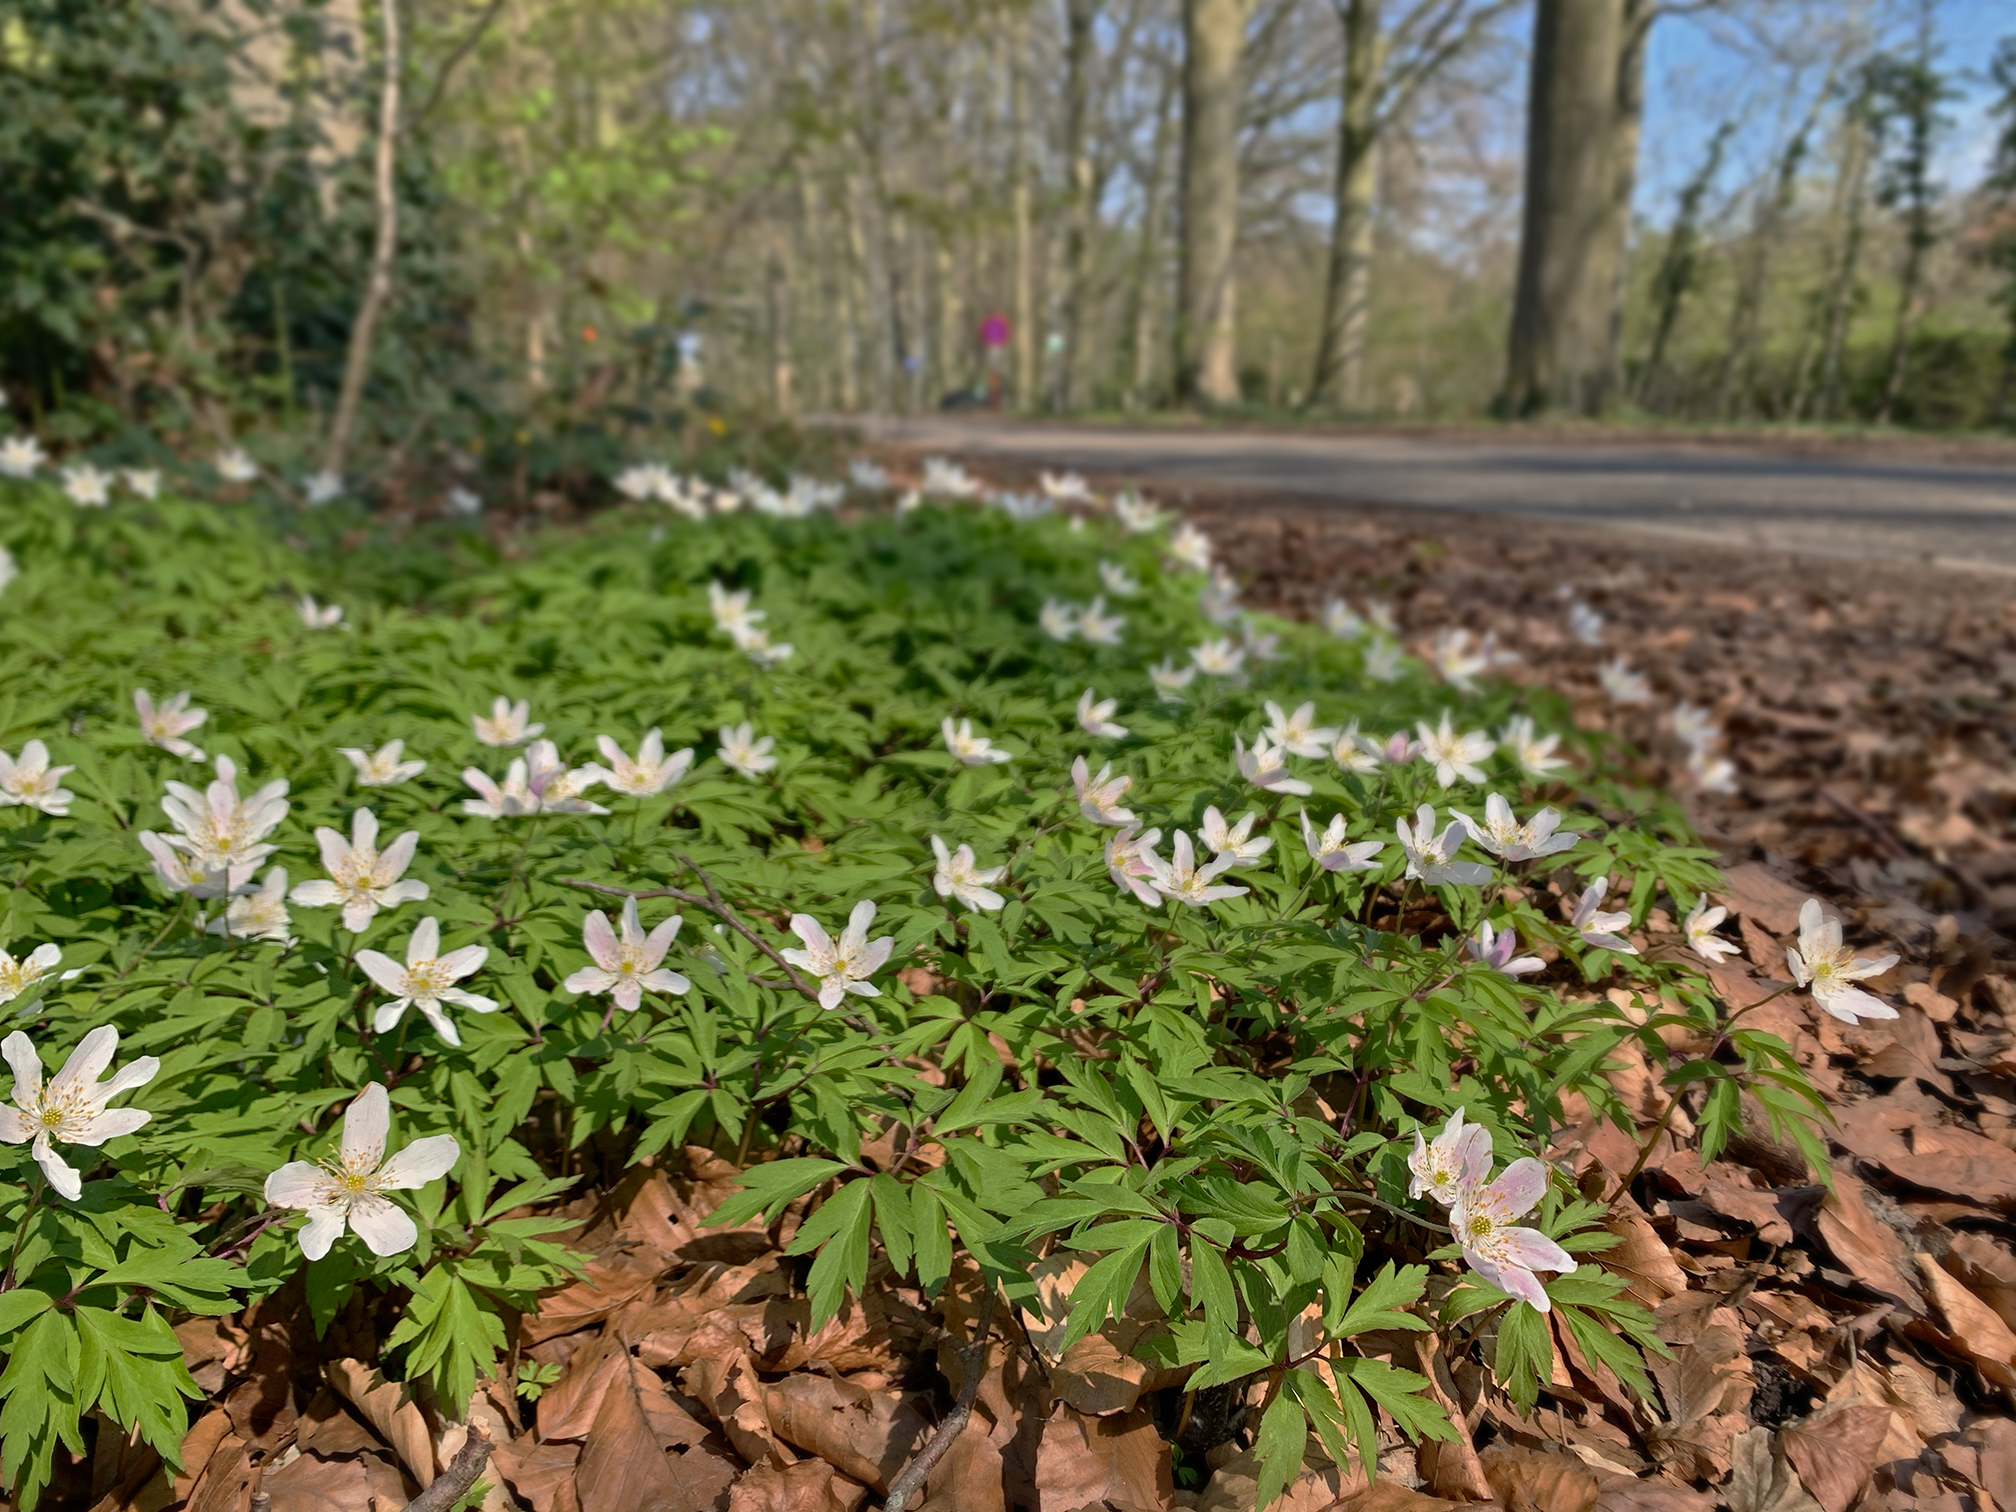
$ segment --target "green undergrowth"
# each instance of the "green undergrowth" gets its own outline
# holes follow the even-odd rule
[[[66,815],[0,807],[9,959],[56,944],[61,969],[24,973],[4,1011],[52,1072],[91,1029],[117,1028],[117,1066],[155,1056],[159,1071],[113,1103],[151,1116],[100,1145],[53,1146],[83,1177],[76,1201],[52,1189],[25,1142],[0,1145],[0,1232],[18,1235],[0,1285],[0,1474],[27,1506],[93,1418],[141,1435],[173,1462],[195,1397],[170,1325],[189,1313],[227,1313],[300,1278],[318,1323],[364,1301],[388,1321],[382,1367],[429,1386],[452,1413],[507,1350],[507,1320],[577,1266],[543,1212],[656,1152],[708,1145],[748,1170],[722,1220],[790,1219],[816,1326],[867,1284],[874,1256],[929,1300],[958,1274],[1034,1311],[1037,1271],[1070,1275],[1070,1337],[1099,1328],[1144,1274],[1165,1321],[1140,1347],[1198,1389],[1251,1382],[1268,1498],[1297,1470],[1310,1431],[1337,1460],[1373,1456],[1382,1422],[1411,1436],[1453,1433],[1422,1379],[1389,1353],[1394,1330],[1435,1330],[1529,1407],[1552,1365],[1545,1317],[1464,1269],[1440,1206],[1410,1195],[1409,1149],[1458,1107],[1487,1129],[1497,1165],[1539,1153],[1586,1108],[1625,1117],[1604,1067],[1633,1036],[1664,1065],[1663,1027],[1715,1047],[1672,1073],[1711,1144],[1728,1134],[1745,1084],[1801,1138],[1813,1113],[1782,1044],[1726,1025],[1697,970],[1671,951],[1627,955],[1585,944],[1561,907],[1597,876],[1633,921],[1687,909],[1715,875],[1669,799],[1625,789],[1551,696],[1503,685],[1460,694],[1408,661],[1391,683],[1365,676],[1365,645],[1247,615],[1244,667],[1160,699],[1145,669],[1218,635],[1159,533],[950,505],[785,519],[627,511],[531,540],[520,560],[381,537],[347,549],[338,530],[196,499],[76,509],[52,487],[0,482],[0,536],[22,569],[0,595],[0,748],[43,740],[74,798]],[[284,778],[286,810],[231,882],[280,897],[327,874],[314,832],[373,810],[382,847],[410,829],[426,898],[389,902],[353,934],[337,908],[294,902],[273,939],[226,926],[227,899],[174,890],[137,837],[172,833],[163,784],[216,782],[223,755],[242,796]],[[453,1170],[384,1199],[417,1220],[410,1247],[375,1255],[359,1222],[308,1261],[298,1211],[268,1202],[268,1177],[291,1161],[336,1160],[344,1109],[373,1083],[389,1088],[393,1148],[452,1135]],[[1565,734],[1575,765],[1536,782],[1501,748],[1445,791],[1430,765],[1288,758],[1305,795],[1246,782],[1233,743],[1254,744],[1267,700],[1381,737],[1450,715],[1457,729],[1495,731],[1518,713]],[[584,788],[603,813],[468,814],[465,766],[497,779],[526,751],[479,744],[470,718],[521,697],[576,779],[605,734],[630,753],[653,727],[693,768],[655,797]],[[1132,778],[1119,802],[1171,852],[1214,809],[1272,847],[1214,880],[1245,890],[1195,907],[1117,887],[1069,772],[1076,756]],[[1529,1222],[1584,1261],[1545,1294],[1584,1352],[1641,1390],[1650,1319],[1601,1265],[1603,1205],[1554,1174]],[[1410,881],[1394,823],[1424,803],[1481,815],[1487,793],[1559,808],[1576,843],[1535,863],[1494,862],[1483,886]],[[583,918],[622,899],[639,890],[642,927],[682,924],[638,1010],[563,984],[590,965]],[[442,1001],[459,1046],[417,1010],[389,1023],[360,951],[401,963],[423,918],[439,920],[440,952],[485,952],[453,985],[495,1011]],[[890,953],[828,1010],[786,919],[805,914],[834,936],[864,900]],[[1106,560],[1139,580],[1115,646],[1056,641],[1038,625],[1046,600],[1092,600]],[[790,657],[766,671],[717,627],[707,585],[747,590]],[[189,693],[203,763],[143,737],[134,692]],[[998,909],[935,890],[933,835],[991,871]],[[1323,870],[1304,841],[1303,818],[1382,846],[1364,871]],[[1487,921],[1548,958],[1544,972],[1514,979],[1464,948]],[[364,788],[344,755],[399,739],[424,773]],[[752,779],[718,760],[719,731],[748,721],[776,761]],[[969,719],[1009,760],[963,765],[940,737],[945,718]],[[1075,711],[1089,686],[1127,733],[1088,735]],[[332,629],[303,622],[301,593],[346,611]],[[893,1161],[862,1149],[893,1126]]]

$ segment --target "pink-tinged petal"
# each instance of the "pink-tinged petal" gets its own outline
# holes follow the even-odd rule
[[[359,850],[375,850],[379,824],[375,813],[366,807],[353,811],[351,830],[353,848]]]
[[[801,913],[793,915],[789,922],[790,929],[801,940],[808,951],[815,954],[832,952],[835,944],[823,927],[810,915]]]
[[[1475,1124],[1465,1127],[1457,1144],[1459,1182],[1481,1183],[1489,1172],[1493,1154],[1491,1137],[1487,1128]]]
[[[97,1115],[83,1128],[66,1136],[66,1143],[95,1148],[111,1139],[134,1133],[149,1122],[152,1116],[148,1110],[127,1108],[110,1110]]]
[[[82,1175],[60,1156],[49,1143],[45,1134],[35,1139],[32,1149],[33,1156],[51,1187],[67,1200],[76,1201],[81,1197]]]
[[[441,1009],[438,1002],[416,998],[414,1005],[447,1044],[458,1047],[462,1044],[459,1034],[452,1021]]]
[[[818,997],[822,1009],[831,1010],[840,1006],[846,995],[846,988],[838,982],[828,981],[821,986]]]
[[[576,994],[599,994],[609,991],[619,979],[616,974],[595,966],[590,966],[578,970],[569,975],[563,983],[563,990]]]
[[[1578,1267],[1574,1258],[1552,1240],[1538,1230],[1520,1227],[1504,1230],[1501,1236],[1507,1262],[1532,1270],[1548,1270],[1563,1274],[1573,1273]]]
[[[382,1160],[389,1127],[389,1098],[384,1084],[373,1082],[365,1087],[350,1103],[346,1109],[340,1145],[343,1161],[352,1168],[375,1169]]]
[[[459,1142],[452,1135],[438,1135],[418,1139],[388,1159],[379,1174],[379,1185],[393,1189],[416,1189],[448,1174],[460,1156]]]
[[[1512,1162],[1485,1190],[1485,1197],[1507,1217],[1518,1217],[1530,1211],[1544,1195],[1548,1180],[1548,1168],[1541,1160],[1528,1156]]]
[[[345,1225],[345,1209],[334,1204],[309,1208],[306,1223],[300,1231],[299,1239],[303,1255],[311,1261],[323,1258],[343,1232]]]
[[[0,1042],[0,1057],[4,1057],[13,1074],[17,1101],[39,1093],[43,1083],[41,1063],[30,1039],[24,1032],[15,1031]]]
[[[368,896],[347,902],[342,911],[343,926],[353,934],[360,933],[367,928],[378,910],[378,902]]]
[[[104,1025],[93,1030],[80,1041],[50,1083],[50,1094],[54,1096],[80,1084],[86,1087],[95,1085],[104,1071],[108,1068],[117,1050],[118,1032],[112,1025]]]
[[[399,996],[406,992],[406,968],[379,951],[366,949],[357,953],[356,962],[373,982],[386,992]]]
[[[374,1012],[373,1021],[374,1033],[385,1034],[395,1029],[412,1003],[413,999],[402,996],[392,1001],[379,1004]]]
[[[381,853],[372,873],[372,885],[382,888],[388,887],[396,881],[410,865],[417,848],[420,833],[416,830],[408,830],[400,835]]]
[[[1516,1298],[1529,1304],[1537,1311],[1544,1313],[1551,1312],[1551,1302],[1537,1277],[1529,1270],[1513,1265],[1500,1265],[1496,1284]]]
[[[618,742],[608,734],[597,735],[597,746],[601,753],[613,768],[620,768],[626,759]]]
[[[645,939],[642,954],[642,963],[647,970],[656,968],[665,956],[680,930],[683,921],[682,916],[674,915],[654,928]]]
[[[488,947],[472,945],[461,947],[438,958],[438,965],[449,973],[451,980],[458,980],[481,969],[488,957]]]
[[[648,972],[641,979],[641,986],[655,991],[676,994],[683,994],[691,990],[691,981],[680,973],[667,969],[659,969]]]
[[[331,828],[325,826],[316,828],[315,835],[324,869],[333,875],[339,872],[348,861],[351,850],[350,844],[341,833]]]
[[[617,983],[611,996],[614,1004],[625,1011],[635,1011],[641,1006],[642,984],[634,978],[624,978]]]
[[[343,901],[342,891],[332,881],[317,879],[304,882],[295,886],[289,895],[289,900],[296,905],[315,907],[333,906]]]
[[[319,1202],[328,1180],[327,1174],[312,1162],[296,1161],[285,1164],[271,1173],[264,1184],[264,1198],[271,1205],[296,1209],[312,1208]]]
[[[440,930],[438,918],[429,916],[419,920],[409,940],[406,956],[408,966],[435,959],[440,955]]]
[[[860,968],[863,973],[871,973],[880,969],[890,958],[895,943],[893,937],[885,936],[875,941],[867,943],[863,951],[859,953]]]
[[[412,1248],[417,1241],[417,1228],[412,1218],[390,1200],[380,1196],[369,1195],[352,1204],[348,1217],[349,1226],[375,1255],[386,1257],[402,1253]]]
[[[1481,1278],[1500,1289],[1509,1293],[1511,1289],[1506,1281],[1504,1273],[1499,1266],[1480,1253],[1466,1246],[1462,1251],[1464,1260]]]
[[[597,965],[605,971],[615,971],[620,967],[621,961],[618,937],[607,916],[601,910],[594,910],[587,915],[583,923],[583,938],[585,947]]]
[[[638,943],[644,935],[638,910],[638,900],[632,896],[625,899],[621,914],[620,937],[624,944]]]

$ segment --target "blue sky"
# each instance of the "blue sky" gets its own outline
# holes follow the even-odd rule
[[[1718,123],[1733,118],[1738,124],[1719,188],[1730,189],[1755,175],[1799,118],[1820,82],[1817,70],[1797,91],[1787,92],[1785,71],[1771,67],[1738,40],[1725,20],[1712,14],[1663,18],[1654,31],[1648,70],[1647,112],[1637,209],[1656,223],[1670,218],[1677,189],[1697,169]],[[1941,64],[1960,73],[1955,82],[1961,96],[1947,109],[1953,123],[1943,142],[1940,177],[1949,189],[1966,189],[1980,180],[1992,150],[1994,123],[1987,110],[1986,64],[2001,37],[2016,36],[2016,5],[2009,0],[1936,0],[1934,27]],[[1897,43],[1908,45],[1914,32],[1908,20],[1890,33]]]

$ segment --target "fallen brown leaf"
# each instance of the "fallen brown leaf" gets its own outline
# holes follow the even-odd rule
[[[1629,1296],[1653,1309],[1670,1297],[1686,1292],[1688,1284],[1686,1275],[1675,1262],[1666,1242],[1661,1239],[1636,1203],[1626,1195],[1615,1201],[1605,1219],[1605,1228],[1621,1242],[1600,1254],[1600,1266],[1626,1279]]]
[[[582,1450],[579,1444],[533,1444],[529,1437],[496,1445],[491,1461],[505,1481],[536,1512],[579,1512],[579,1502],[573,1481]]]
[[[375,1512],[379,1506],[403,1507],[420,1489],[410,1478],[402,1475],[389,1454],[383,1451],[325,1460],[314,1454],[302,1454],[262,1476],[259,1489],[269,1498],[270,1512]]]
[[[633,1376],[624,1370],[602,1395],[599,1414],[582,1450],[575,1479],[582,1512],[696,1512],[696,1504],[679,1483],[641,1405]]]
[[[1601,1491],[1595,1473],[1578,1460],[1560,1453],[1542,1453],[1493,1445],[1480,1458],[1491,1488],[1509,1512],[1593,1512]]]
[[[898,1392],[868,1390],[844,1380],[800,1373],[763,1387],[763,1404],[776,1436],[820,1458],[852,1478],[882,1493],[928,1435],[930,1427],[918,1409]]]
[[[1942,1346],[1973,1365],[1989,1381],[2005,1387],[2016,1387],[2016,1335],[1983,1303],[1927,1255],[1916,1257],[1944,1326],[1943,1334],[1926,1330]]]
[[[866,1487],[840,1474],[822,1460],[812,1460],[788,1467],[759,1466],[742,1476],[729,1490],[728,1512],[856,1512],[868,1495]]]
[[[1787,1458],[1806,1488],[1827,1512],[1847,1512],[1866,1487],[1879,1456],[1891,1415],[1888,1407],[1866,1404],[1850,1406],[1783,1429],[1780,1435]]]
[[[408,1472],[424,1489],[437,1474],[432,1436],[424,1417],[404,1386],[386,1381],[378,1372],[356,1359],[329,1361],[323,1375],[330,1386],[350,1403],[392,1448]]]
[[[1818,1502],[1805,1490],[1786,1457],[1784,1447],[1769,1428],[1755,1427],[1739,1435],[1732,1442],[1732,1473],[1723,1490],[1732,1512],[1823,1512]]]

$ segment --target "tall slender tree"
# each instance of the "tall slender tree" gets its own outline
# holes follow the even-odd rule
[[[1184,0],[1185,27],[1181,185],[1181,246],[1176,338],[1176,391],[1179,401],[1226,405],[1240,398],[1236,366],[1235,261],[1239,229],[1241,108],[1244,82],[1243,55],[1250,0]]]
[[[1890,424],[1903,392],[1912,334],[1920,316],[1920,295],[1926,255],[1937,242],[1936,207],[1938,188],[1933,176],[1936,140],[1948,123],[1939,107],[1953,95],[1950,83],[1934,61],[1929,8],[1922,11],[1918,48],[1911,57],[1880,56],[1870,63],[1870,87],[1876,108],[1886,120],[1888,151],[1881,162],[1876,191],[1879,203],[1898,213],[1902,222],[1904,248],[1898,281],[1898,297],[1877,424]]]
[[[1702,276],[1701,222],[1703,205],[1718,173],[1734,126],[1726,121],[1715,131],[1701,166],[1681,190],[1672,227],[1652,286],[1655,305],[1654,330],[1646,358],[1631,390],[1635,400],[1657,404],[1667,348],[1689,295],[1698,287]]]

